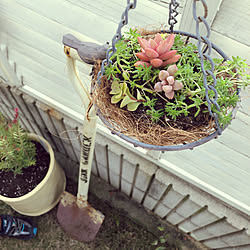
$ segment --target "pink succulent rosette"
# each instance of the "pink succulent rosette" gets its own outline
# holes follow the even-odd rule
[[[170,99],[173,99],[174,97],[174,91],[183,88],[183,84],[180,82],[176,80],[175,81],[174,75],[177,71],[178,69],[176,65],[175,64],[170,66],[169,66],[167,70],[162,70],[159,72],[159,76],[160,82],[157,82],[154,87],[155,91],[160,92],[164,91],[166,97]]]
[[[138,41],[141,47],[141,52],[137,53],[135,53],[140,60],[135,63],[136,68],[140,65],[145,66],[147,67],[152,66],[155,68],[162,67],[164,67],[170,64],[177,62],[181,56],[182,55],[176,54],[177,50],[170,50],[172,47],[174,43],[175,35],[173,34],[169,35],[164,41],[160,34],[156,34],[155,38],[147,40],[141,37],[138,37]]]

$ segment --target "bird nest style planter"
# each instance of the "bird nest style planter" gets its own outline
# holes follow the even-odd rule
[[[135,30],[131,30],[116,44],[117,52],[111,57],[112,63],[106,67],[104,75],[97,83],[97,75],[101,68],[101,60],[94,65],[92,74],[94,87],[93,98],[99,117],[112,132],[135,145],[149,149],[164,150],[180,150],[197,146],[206,142],[216,137],[222,132],[218,130],[214,117],[210,115],[204,86],[200,60],[196,46],[189,41],[189,37],[197,39],[195,35],[175,30],[171,35],[169,31],[152,32],[143,30],[139,33]],[[242,74],[242,66],[246,66],[241,59],[235,58],[231,61],[227,61],[227,56],[218,48],[212,44],[212,49],[220,58],[214,59],[214,74],[217,79],[216,92],[216,99],[220,109],[220,112],[212,102],[211,109],[218,117],[220,130],[225,129],[231,122],[233,113],[239,100],[239,88],[243,83],[239,78]],[[214,79],[208,75],[207,84],[211,83]],[[157,49],[161,44],[165,44],[167,49]],[[207,93],[215,98],[212,90]]]

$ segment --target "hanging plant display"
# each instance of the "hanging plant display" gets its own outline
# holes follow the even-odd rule
[[[179,150],[196,147],[218,136],[230,124],[236,110],[236,106],[240,99],[239,94],[240,89],[248,85],[250,81],[250,76],[245,72],[249,66],[239,57],[233,57],[231,61],[220,49],[209,41],[210,29],[206,19],[208,11],[205,0],[200,1],[204,9],[204,16],[196,16],[196,9],[197,1],[193,1],[193,17],[196,23],[196,35],[181,31],[174,31],[173,27],[177,22],[176,17],[178,4],[176,0],[171,0],[169,7],[169,30],[152,31],[131,29],[122,36],[121,28],[128,23],[128,10],[136,7],[136,0],[132,3],[128,0],[128,4],[123,14],[116,33],[112,40],[112,45],[107,51],[105,60],[96,62],[93,68],[93,101],[100,118],[111,131],[136,146],[140,146],[148,149],[163,150]],[[200,24],[205,25],[207,34],[201,37],[199,28]],[[212,52],[215,58],[211,58]]]
[[[163,34],[145,31],[139,33],[131,28],[116,45],[117,52],[111,57],[112,63],[105,70],[104,76],[101,80],[101,84],[96,90],[94,97],[95,102],[102,115],[108,121],[112,128],[130,137],[134,137],[145,143],[156,145],[168,145],[185,144],[206,137],[216,130],[214,120],[209,114],[200,60],[196,45],[190,42],[186,43],[186,38],[178,34]],[[239,100],[238,89],[249,84],[249,77],[246,73],[247,64],[240,57],[233,57],[233,60],[224,62],[224,58],[220,59],[213,59],[215,66],[214,73],[217,79],[216,89],[218,94],[217,102],[221,108],[219,112],[214,105],[211,106],[213,112],[217,113],[220,126],[224,128],[232,121],[232,110]],[[94,81],[100,68],[100,62],[94,66]],[[212,77],[208,77],[208,84],[213,81]],[[205,64],[205,68],[209,66]]]

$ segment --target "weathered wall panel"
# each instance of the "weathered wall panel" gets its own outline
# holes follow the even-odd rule
[[[250,46],[250,34],[249,30],[250,16],[250,5],[248,0],[234,1],[236,0],[223,0],[219,10],[213,23],[212,29],[217,32],[223,35],[232,39],[248,46]]]
[[[208,211],[207,207],[206,209],[199,213],[191,217],[190,219],[183,222],[179,224],[179,228],[188,233],[189,233],[199,228],[209,224],[213,222],[218,220],[219,218],[212,213]]]

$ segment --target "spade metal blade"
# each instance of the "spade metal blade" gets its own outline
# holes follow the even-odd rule
[[[79,241],[84,242],[89,242],[95,239],[96,235],[100,228],[104,219],[104,215],[99,211],[90,206],[86,200],[82,202],[74,196],[68,192],[64,192],[61,200],[58,207],[57,214],[57,218],[59,223],[67,234],[73,238]]]

